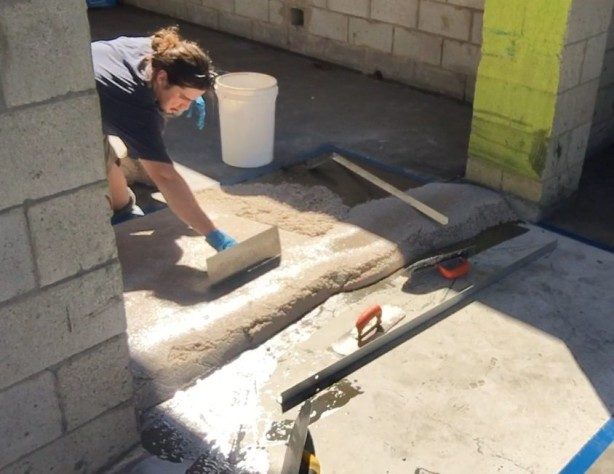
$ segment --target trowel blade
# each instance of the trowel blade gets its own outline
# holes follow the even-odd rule
[[[281,247],[278,227],[274,226],[228,249],[222,251],[207,259],[207,270],[209,282],[215,284],[220,282],[243,271],[245,271],[263,262],[281,256]]]
[[[376,339],[386,333],[403,319],[405,318],[405,314],[402,308],[391,305],[382,305],[382,318],[380,326],[374,336],[364,343],[361,343],[357,338],[355,329],[349,332],[331,345],[331,349],[339,355],[346,356],[354,352],[366,344]]]

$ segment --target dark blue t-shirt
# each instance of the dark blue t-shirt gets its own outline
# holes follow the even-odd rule
[[[155,161],[171,163],[171,161],[162,138],[165,120],[158,107],[155,96],[145,77],[145,58],[152,53],[151,38],[145,37],[120,37],[110,41],[99,41],[92,43],[92,56],[97,89],[100,101],[103,129],[104,134],[119,136],[128,148],[131,157]]]

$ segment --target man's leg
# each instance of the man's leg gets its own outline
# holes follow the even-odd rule
[[[108,197],[112,211],[117,211],[128,205],[132,196],[127,184],[126,179],[120,167],[120,160],[127,152],[125,146],[121,140],[116,137],[105,136],[104,143],[109,193]]]

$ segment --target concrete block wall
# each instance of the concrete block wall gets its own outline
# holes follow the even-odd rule
[[[502,0],[487,1],[484,32],[483,55],[479,70],[466,176],[470,179],[521,198],[530,214],[523,213],[527,219],[537,219],[576,190],[581,176],[592,124],[598,90],[600,86],[614,0],[545,0],[539,3],[529,0],[519,0],[513,4]]]
[[[89,28],[84,0],[2,0],[0,6],[0,161],[3,165],[0,184],[0,473],[49,472],[93,472],[113,461],[138,443],[122,295],[123,287],[107,202],[100,115],[91,64]]]
[[[302,54],[336,63],[370,74],[378,72],[385,77],[470,102],[473,100],[477,67],[479,63],[483,12],[485,0],[124,0],[125,3],[293,51]],[[292,24],[301,11],[304,25]]]
[[[607,38],[605,55],[603,65],[599,88],[588,147],[588,158],[611,145],[614,144],[614,22],[611,22]]]

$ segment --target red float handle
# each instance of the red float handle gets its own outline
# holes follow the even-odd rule
[[[364,336],[362,332],[369,322],[375,318],[377,318],[377,324],[372,327],[376,328],[380,326],[382,322],[382,309],[380,305],[374,305],[361,313],[356,320],[355,326],[358,333],[358,338],[360,339]],[[370,328],[369,332],[372,330]]]

